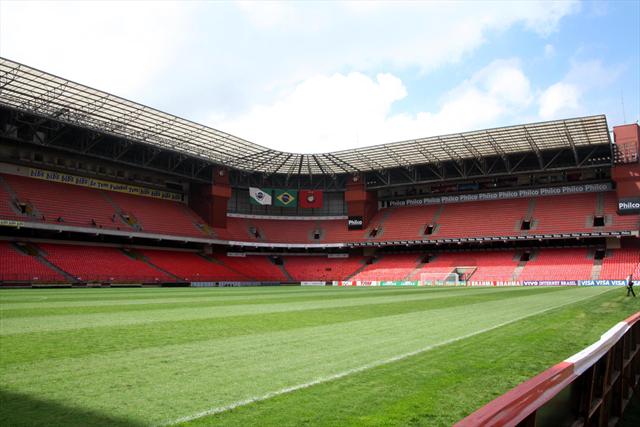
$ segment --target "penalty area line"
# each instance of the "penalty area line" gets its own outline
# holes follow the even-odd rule
[[[602,294],[595,294],[536,311],[513,319],[457,337],[453,338],[421,348],[416,350],[373,362],[362,366],[350,369],[331,375],[317,378],[311,381],[287,387],[260,395],[237,401],[221,406],[208,409],[197,413],[161,423],[157,427],[163,427],[170,426],[225,412],[254,403],[267,400],[271,398],[286,394],[336,380],[384,365],[393,363],[419,354],[478,335],[482,334],[519,321],[534,316],[559,308],[586,300]]]

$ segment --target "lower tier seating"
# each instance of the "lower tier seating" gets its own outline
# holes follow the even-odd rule
[[[410,274],[416,269],[420,260],[420,256],[415,253],[410,254],[394,254],[384,255],[367,266],[360,272],[353,277],[353,280],[360,280],[369,281],[374,280],[399,281],[407,279]]]
[[[232,257],[222,254],[217,254],[212,257],[228,268],[234,271],[239,272],[253,280],[257,281],[272,282],[287,282],[288,280],[283,270],[274,264],[271,259],[265,256]]]
[[[495,251],[475,251],[448,253],[431,253],[381,254],[374,257],[353,254],[346,258],[330,258],[318,255],[282,256],[282,266],[276,265],[269,256],[248,255],[244,257],[231,257],[224,254],[202,255],[192,251],[141,249],[123,249],[112,247],[43,243],[23,245],[24,250],[18,248],[16,243],[0,242],[0,281],[5,283],[18,282],[44,283],[49,282],[70,282],[69,276],[80,282],[144,283],[164,283],[209,281],[272,282],[352,280],[370,281],[443,280],[455,273],[464,281],[498,281],[624,279],[631,273],[640,278],[640,251],[636,248],[613,249],[607,251],[599,272],[594,266],[594,250],[585,248],[549,249],[532,250],[529,261],[520,261],[522,251],[511,250]]]
[[[33,256],[21,251],[8,242],[0,242],[0,281],[5,282],[29,282],[33,283],[44,282],[65,282],[64,276],[49,267],[39,260],[37,256]]]
[[[153,264],[185,281],[195,282],[204,281],[248,281],[252,279],[249,276],[230,269],[223,265],[218,261],[205,257],[193,252],[189,252],[161,250],[145,250],[141,253]]]
[[[80,281],[88,282],[143,283],[176,282],[174,278],[152,267],[141,260],[125,254],[122,250],[110,247],[40,244],[43,254],[48,260]]]
[[[284,267],[291,277],[297,281],[320,281],[347,280],[359,269],[363,267],[365,260],[361,257],[337,258],[329,258],[325,256],[288,256],[284,258]]]
[[[544,249],[533,255],[533,258],[527,262],[522,272],[518,278],[520,280],[587,280],[591,279],[594,262],[593,256],[589,256],[587,249]]]
[[[626,275],[634,273],[637,275],[640,271],[640,249],[636,248],[630,248],[626,249],[620,249],[608,251],[603,261],[599,277],[599,279],[621,279],[626,277]],[[636,276],[636,280],[640,278]]]

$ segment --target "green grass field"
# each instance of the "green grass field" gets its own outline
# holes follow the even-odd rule
[[[600,334],[640,308],[639,302],[624,297],[624,289],[597,288],[282,288],[3,290],[0,294],[0,425],[58,426],[227,425],[449,425],[526,379],[573,354],[599,338]]]

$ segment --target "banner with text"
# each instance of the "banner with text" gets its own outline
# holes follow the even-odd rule
[[[569,185],[565,186],[531,189],[510,190],[462,195],[440,196],[435,196],[420,198],[415,198],[400,200],[391,200],[386,202],[388,207],[417,206],[480,201],[502,200],[518,198],[586,193],[609,191],[613,188],[611,183],[601,183],[597,184]]]
[[[618,204],[618,213],[621,215],[627,215],[636,214],[640,213],[640,196],[635,198],[623,198],[619,199]]]
[[[103,190],[119,192],[167,200],[178,201],[182,201],[182,194],[152,189],[136,186],[117,183],[90,178],[44,170],[35,168],[29,168],[29,177],[49,181],[75,185]]]

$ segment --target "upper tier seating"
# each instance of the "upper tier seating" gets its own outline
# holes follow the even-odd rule
[[[4,219],[8,219],[23,220],[23,215],[18,213],[15,203],[11,196],[6,190],[2,181],[4,175],[0,174],[0,218]]]
[[[436,206],[431,205],[418,208],[412,207],[388,208],[388,211],[381,211],[373,220],[367,230],[366,236],[370,236],[370,231],[375,228],[379,230],[375,237],[369,238],[376,241],[393,240],[417,240],[429,238],[423,234],[426,226],[434,223],[436,215],[443,208],[440,205]]]
[[[59,183],[13,175],[3,174],[2,178],[15,192],[20,202],[30,204],[38,215],[30,218],[25,215],[22,219],[26,221],[33,220],[75,226],[130,230],[132,229],[118,217],[115,209],[104,196],[104,192],[97,190],[75,185]]]
[[[617,197],[615,192],[609,192],[604,194],[604,214],[609,218],[611,218],[611,225],[606,225],[603,229],[604,231],[615,230],[640,230],[640,215],[617,215]]]
[[[141,261],[124,254],[120,249],[110,247],[40,244],[39,246],[43,251],[43,255],[52,263],[81,281],[92,282],[118,282],[122,283],[131,282],[140,283],[175,282],[175,279]]]
[[[29,282],[33,283],[40,282],[63,282],[67,281],[61,274],[41,262],[34,256],[28,255],[13,247],[10,243],[4,242],[0,242],[0,281],[17,282]]]
[[[434,206],[391,208],[381,210],[371,221],[366,230],[347,230],[346,220],[322,220],[314,221],[290,219],[265,219],[228,217],[228,229],[216,229],[216,235],[224,239],[239,241],[259,241],[271,243],[330,243],[395,240],[428,240],[479,237],[517,236],[531,234],[547,234],[610,231],[628,231],[640,229],[640,215],[619,216],[616,212],[617,206],[615,193],[609,192],[602,195],[592,193],[561,196],[549,196],[530,199],[518,199],[459,203]],[[606,216],[606,225],[602,227],[593,227],[593,217],[600,214]],[[522,220],[531,220],[531,230],[521,230]],[[604,206],[598,213],[597,196],[603,197]],[[427,225],[434,225],[433,234],[427,236],[424,232]],[[320,231],[321,238],[316,240],[311,237],[316,230]],[[259,238],[251,234],[250,228],[259,230]],[[371,237],[371,231],[375,228],[379,229],[375,237]],[[530,203],[534,206],[531,215],[529,211]]]
[[[415,253],[411,254],[391,254],[383,255],[373,263],[368,265],[361,271],[353,277],[353,280],[374,281],[372,280],[393,281],[398,281],[406,279],[418,266],[420,259],[418,254]]]
[[[297,281],[321,281],[346,280],[356,272],[359,268],[363,267],[363,258],[357,256],[345,258],[329,258],[325,256],[288,256],[284,258],[284,267],[292,278]]]
[[[594,261],[593,257],[588,255],[588,249],[543,249],[534,255],[534,259],[529,260],[526,264],[518,279],[519,281],[530,280],[590,280]]]
[[[198,282],[199,281],[247,281],[252,280],[246,275],[230,269],[214,260],[207,259],[196,253],[192,252],[188,252],[164,250],[145,250],[140,252],[153,264],[164,270],[169,272],[186,281]]]
[[[202,220],[183,203],[141,196],[138,196],[115,192],[109,192],[108,196],[121,208],[123,213],[128,214],[133,216],[144,232],[197,237],[204,238],[209,236],[196,224],[205,224]]]
[[[347,230],[347,219],[333,220],[270,219],[227,217],[227,229],[213,228],[216,237],[224,240],[275,243],[331,243],[406,240],[431,240],[479,237],[491,237],[607,231],[636,231],[640,229],[640,215],[619,216],[616,212],[617,206],[615,192],[607,192],[493,201],[470,202],[416,207],[386,208],[376,214],[365,230]],[[42,222],[94,228],[113,229],[203,238],[212,237],[202,219],[183,203],[117,192],[105,191],[2,173],[0,187],[0,218]],[[21,214],[12,207],[11,192],[7,189],[14,191],[19,201],[31,205],[34,210],[33,215]],[[606,225],[594,227],[594,217],[603,215]],[[527,231],[519,229],[523,219],[531,220],[531,229]],[[434,226],[433,234],[425,234],[426,225]],[[128,225],[120,214],[131,219]],[[319,239],[314,239],[314,232],[319,232]],[[378,234],[371,234],[375,228]]]
[[[445,205],[440,218],[437,222],[440,226],[432,236],[433,239],[471,237],[512,236],[521,235],[520,224],[526,215],[529,199],[514,199],[510,200],[488,201],[450,204]]]
[[[608,251],[606,256],[603,260],[602,267],[600,272],[599,279],[605,280],[609,279],[613,280],[617,279],[619,280],[627,278],[628,275],[634,273],[640,266],[640,249],[636,248],[627,248]],[[636,279],[640,279],[640,277],[636,277]]]

